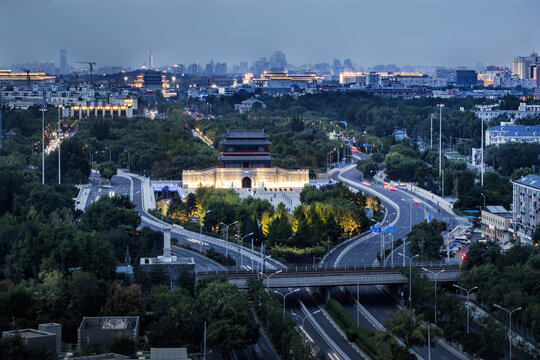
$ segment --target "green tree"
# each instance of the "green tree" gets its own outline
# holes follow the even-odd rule
[[[107,162],[100,163],[98,167],[98,171],[99,171],[101,176],[105,178],[110,179],[117,174],[117,166],[112,162],[107,161]]]
[[[418,224],[414,225],[411,231],[408,235],[408,238],[410,242],[410,249],[413,254],[417,254],[426,259],[441,259],[440,249],[443,244],[443,238],[440,232],[446,228],[444,222],[438,222],[435,218],[430,222],[424,221]]]
[[[136,349],[136,345],[134,340],[131,336],[127,335],[125,336],[120,333],[113,337],[109,350],[111,352],[126,355],[131,355],[135,354]]]
[[[103,312],[104,315],[119,316],[137,316],[143,313],[144,305],[141,289],[137,284],[133,284],[126,288],[122,287],[119,283],[111,287]]]
[[[211,282],[200,292],[197,298],[197,304],[199,311],[204,319],[208,322],[207,333],[208,345],[219,347],[223,356],[227,356],[232,350],[239,349],[243,349],[246,345],[255,343],[257,341],[259,334],[257,326],[254,324],[246,297],[233,285],[221,282]]]

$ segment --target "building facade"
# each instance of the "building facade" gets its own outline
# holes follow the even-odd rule
[[[485,132],[485,140],[486,146],[493,145],[497,146],[504,143],[515,142],[540,143],[540,125],[506,125],[502,126],[497,126],[489,128]]]
[[[512,213],[501,206],[487,206],[486,209],[481,211],[481,228],[482,234],[486,235],[490,238],[502,244],[507,244],[512,238]]]
[[[84,317],[77,331],[77,345],[78,349],[84,351],[88,345],[95,342],[99,343],[100,349],[105,350],[109,348],[115,336],[119,334],[125,337],[128,336],[138,343],[139,337],[139,317],[137,316],[130,317],[118,316],[109,316],[105,317]]]
[[[309,181],[309,170],[287,170],[270,166],[271,159],[269,148],[271,144],[263,130],[228,130],[221,144],[222,148],[220,158],[221,166],[204,170],[185,170],[182,175],[183,187],[188,188],[196,188],[200,186],[207,186],[219,188],[303,188]]]
[[[540,221],[540,176],[531,174],[513,182],[513,212],[514,226],[517,236],[524,242],[531,242],[532,234]]]

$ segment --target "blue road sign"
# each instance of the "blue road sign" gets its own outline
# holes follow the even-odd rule
[[[430,213],[428,216],[428,221],[430,222],[432,220],[432,216]]]
[[[365,148],[369,148],[370,146],[370,144],[363,144],[364,149]]]
[[[382,227],[380,226],[371,226],[371,233],[381,233],[382,231]]]
[[[384,230],[385,233],[395,233],[396,231],[396,226],[386,226]]]

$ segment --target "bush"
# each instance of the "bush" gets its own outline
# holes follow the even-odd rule
[[[330,299],[326,309],[334,320],[344,331],[349,341],[356,343],[368,356],[375,358],[377,354],[377,345],[376,345],[374,333],[367,328],[359,327],[339,302],[334,299]]]
[[[107,162],[100,163],[98,167],[98,171],[99,171],[101,176],[105,178],[110,179],[117,174],[117,165],[112,162]]]

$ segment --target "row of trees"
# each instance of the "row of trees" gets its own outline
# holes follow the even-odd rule
[[[229,224],[239,221],[238,225],[229,228],[229,237],[253,233],[253,238],[258,246],[263,241],[276,257],[284,257],[321,256],[329,245],[365,230],[368,226],[368,220],[365,214],[366,206],[377,212],[380,206],[378,199],[359,193],[355,193],[341,183],[319,188],[311,186],[304,188],[300,195],[301,205],[295,208],[291,214],[282,202],[275,208],[269,201],[251,197],[242,200],[235,191],[228,189],[199,188],[183,200],[175,195],[168,204],[159,202],[163,205],[162,212],[188,226],[188,222],[193,216],[203,214],[203,229],[212,233],[222,233],[225,229],[220,223]]]

